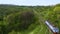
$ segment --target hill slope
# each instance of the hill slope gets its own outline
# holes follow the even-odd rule
[[[44,23],[44,21],[50,18],[49,17],[51,13],[54,13],[52,12],[54,8],[53,6],[34,6],[32,7],[32,6],[13,6],[11,5],[11,6],[8,5],[8,6],[7,5],[0,5],[0,29],[1,31],[0,32],[1,32],[1,34],[52,34]],[[35,18],[31,20],[29,18],[31,17],[28,18],[29,19],[29,21],[27,20],[27,22],[25,23],[23,22],[26,16],[24,12],[33,12],[33,14],[34,16],[32,18]],[[23,14],[25,15],[25,17],[23,17],[24,19],[21,19],[21,16]],[[24,25],[25,25],[20,27],[21,24]],[[24,28],[24,26],[28,28]],[[21,23],[20,21],[22,21]],[[52,17],[51,20],[52,20]],[[30,25],[28,26],[28,25]],[[20,29],[20,28],[22,28]],[[48,15],[49,15],[49,16]],[[29,21],[30,21],[30,22]],[[29,22],[29,23],[28,22]]]

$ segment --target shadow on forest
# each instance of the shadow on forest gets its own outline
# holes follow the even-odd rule
[[[8,22],[9,24],[7,26],[4,26],[4,25],[0,25],[0,34],[7,34],[13,30],[15,31],[18,32],[19,31],[27,30],[30,25],[35,22],[35,17],[34,17],[34,13],[33,12],[23,12],[23,13],[22,12],[20,16],[16,16],[15,19],[13,19],[13,22],[12,19],[9,17],[10,18]],[[14,21],[15,20],[15,21]],[[10,21],[10,22],[9,21]],[[14,23],[13,23],[14,22]]]

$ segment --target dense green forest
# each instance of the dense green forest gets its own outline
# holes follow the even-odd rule
[[[59,28],[60,31],[60,4],[55,4],[57,5],[47,6],[24,6],[10,5],[0,5],[0,34],[52,34],[52,32],[50,32],[46,25],[43,23],[47,20],[50,21],[50,22]]]

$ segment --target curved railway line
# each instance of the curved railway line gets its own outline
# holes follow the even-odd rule
[[[42,34],[52,34],[52,32],[50,32],[48,28],[45,24],[44,22],[46,21],[44,20],[43,19],[40,14],[41,13],[36,12],[36,10],[33,11],[37,14],[38,14],[40,20],[38,20],[42,23],[39,24],[41,24],[40,28],[41,28],[38,33],[39,34],[39,33]],[[44,26],[44,27],[43,28],[43,26]]]
[[[59,29],[48,22],[48,21],[44,21],[44,20],[42,20],[42,18],[40,19],[41,22],[43,22],[44,25],[46,26],[46,28],[47,28],[44,34],[47,34],[48,31],[49,30],[50,33],[48,33],[48,34],[59,34]],[[42,27],[44,27],[41,25],[41,30],[40,30],[40,33],[43,29]],[[36,11],[35,13],[37,13],[38,14],[38,17],[40,14],[38,14]],[[45,25],[45,24],[47,24]],[[34,10],[35,11],[35,10]],[[45,23],[44,23],[45,22]],[[46,25],[47,25],[47,26]],[[48,30],[47,29],[48,29]]]

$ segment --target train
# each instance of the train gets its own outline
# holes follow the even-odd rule
[[[57,27],[52,25],[47,21],[45,21],[45,23],[50,29],[53,33],[54,34],[59,34],[59,28],[57,28]]]

